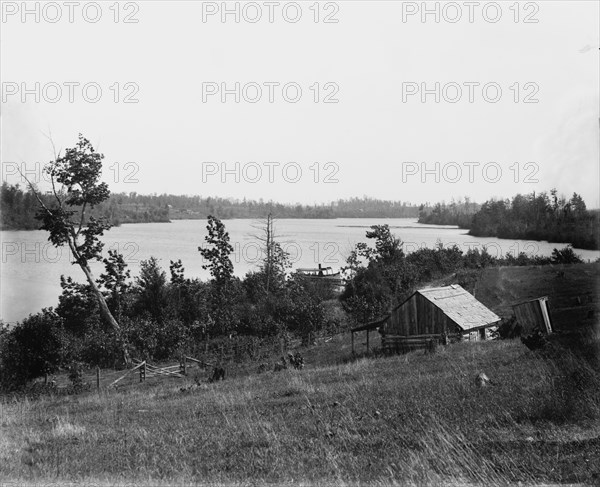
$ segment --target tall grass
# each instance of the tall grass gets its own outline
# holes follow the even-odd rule
[[[515,482],[593,482],[600,466],[588,460],[591,453],[600,446],[599,402],[592,366],[572,351],[548,357],[528,350],[518,341],[455,344],[429,356],[420,352],[386,358],[367,359],[299,371],[271,372],[193,388],[183,388],[181,383],[165,382],[151,389],[139,384],[122,392],[7,402],[0,406],[0,478],[22,481],[80,481],[148,485],[199,483],[216,484],[306,484],[349,485],[370,483],[374,485],[459,484],[502,485]],[[478,389],[473,379],[482,370],[492,379],[493,385]],[[572,379],[575,373],[582,374],[581,384]]]

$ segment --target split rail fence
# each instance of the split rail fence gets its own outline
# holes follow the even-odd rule
[[[382,350],[386,353],[404,353],[420,349],[435,350],[436,347],[441,344],[445,344],[449,341],[458,339],[461,334],[449,334],[445,335],[435,334],[424,334],[422,335],[412,335],[408,336],[394,335],[383,335],[381,338],[381,344]]]
[[[137,375],[140,383],[152,378],[184,378],[187,374],[189,366],[188,362],[194,363],[203,368],[212,367],[213,364],[204,362],[189,356],[183,356],[179,365],[174,365],[161,367],[151,364],[146,361],[134,361],[135,366],[126,372],[108,385],[111,387],[116,386],[125,379]],[[98,378],[97,382],[98,388],[100,382]]]

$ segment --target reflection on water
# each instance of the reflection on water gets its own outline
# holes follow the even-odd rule
[[[466,235],[466,230],[446,226],[420,225],[413,219],[344,219],[324,220],[287,219],[275,221],[275,229],[278,240],[289,254],[294,268],[316,267],[319,263],[338,269],[343,265],[347,256],[357,242],[366,241],[365,232],[372,224],[388,224],[395,235],[402,239],[405,251],[410,252],[422,247],[433,248],[439,239],[446,245],[456,244],[463,251],[486,246],[492,255],[525,252],[530,255],[549,256],[553,249],[566,244],[473,237]],[[56,249],[47,240],[47,232],[41,231],[1,231],[2,251],[0,294],[0,315],[5,322],[13,322],[38,311],[43,307],[56,306],[60,292],[60,274],[69,275],[83,283],[85,278],[78,266],[71,264],[71,255],[67,248]],[[180,220],[170,223],[129,224],[111,229],[104,237],[106,256],[109,249],[117,250],[123,254],[134,277],[139,272],[139,262],[152,256],[158,257],[167,274],[170,260],[182,259],[187,277],[209,278],[209,271],[202,269],[203,261],[197,248],[204,243],[206,220]],[[261,234],[260,223],[255,220],[224,220],[234,251],[231,257],[236,275],[241,277],[255,269],[261,258],[261,246],[256,236]],[[599,251],[575,250],[582,258],[594,260],[600,257]],[[102,263],[94,262],[91,267],[97,277],[103,269]]]

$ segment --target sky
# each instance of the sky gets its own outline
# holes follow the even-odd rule
[[[137,2],[3,2],[0,39],[2,178],[11,183],[19,182],[17,164],[44,188],[46,184],[37,170],[54,156],[50,138],[58,151],[74,146],[80,132],[105,156],[103,178],[115,192],[192,194],[310,204],[361,196],[419,203],[465,198],[477,202],[555,188],[562,194],[580,193],[590,207],[599,207],[600,112],[599,85],[599,3],[595,1],[479,2],[473,7],[467,2],[342,1],[332,2]]]

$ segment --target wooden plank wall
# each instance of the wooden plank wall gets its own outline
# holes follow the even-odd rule
[[[546,332],[546,327],[544,317],[540,306],[540,302],[537,300],[518,305],[514,307],[515,316],[522,329],[522,334],[526,335],[532,333],[534,329],[538,328],[541,332]]]
[[[384,334],[406,336],[439,334],[448,333],[453,333],[457,331],[457,326],[437,307],[424,297],[417,293],[415,294],[401,306],[393,311],[390,317],[383,326]]]

